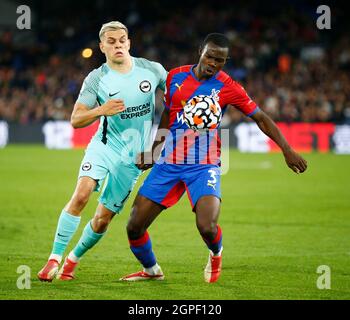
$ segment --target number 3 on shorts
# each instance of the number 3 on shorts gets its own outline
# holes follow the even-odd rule
[[[209,186],[211,186],[215,188],[216,187],[214,187],[217,181],[216,175],[217,173],[215,170],[211,169],[207,171],[209,172],[207,173],[210,173],[210,178],[212,179],[208,179],[207,184]]]

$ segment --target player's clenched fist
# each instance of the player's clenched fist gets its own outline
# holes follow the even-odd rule
[[[124,101],[120,99],[111,99],[99,107],[101,115],[106,116],[111,116],[119,113],[125,110],[125,108]]]

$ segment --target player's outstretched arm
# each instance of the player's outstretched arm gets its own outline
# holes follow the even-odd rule
[[[291,168],[294,172],[299,173],[304,172],[307,168],[307,161],[292,149],[279,129],[275,123],[266,113],[260,110],[251,117],[255,122],[256,122],[260,129],[278,145],[281,149],[285,158],[285,160],[289,168]]]
[[[164,143],[167,132],[168,131],[164,132],[164,130],[167,130],[169,125],[169,110],[165,108],[163,111],[154,141],[152,147],[152,151],[147,152],[143,152],[138,155],[136,161],[136,166],[141,170],[146,170],[152,167],[155,162],[159,157]]]
[[[81,103],[77,102],[74,107],[71,117],[71,123],[74,128],[80,128],[85,127],[89,125],[95,121],[101,116],[111,116],[119,113],[125,110],[124,102],[119,99],[111,99],[104,104],[96,108],[92,109]]]

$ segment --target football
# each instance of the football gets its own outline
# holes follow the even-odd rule
[[[216,99],[211,96],[205,95],[198,95],[193,97],[185,104],[184,109],[184,119],[189,128],[193,129],[195,131],[205,131],[214,129],[218,128],[222,117],[222,113],[221,108],[219,104]]]

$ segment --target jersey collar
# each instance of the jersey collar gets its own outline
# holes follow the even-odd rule
[[[133,73],[135,69],[135,64],[134,57],[131,57],[132,62],[132,66],[130,71],[127,73],[121,73],[111,68],[110,67],[106,61],[105,65],[107,66],[108,70],[112,72],[113,73],[117,74],[118,76],[126,78],[127,77],[128,77],[133,74]]]

